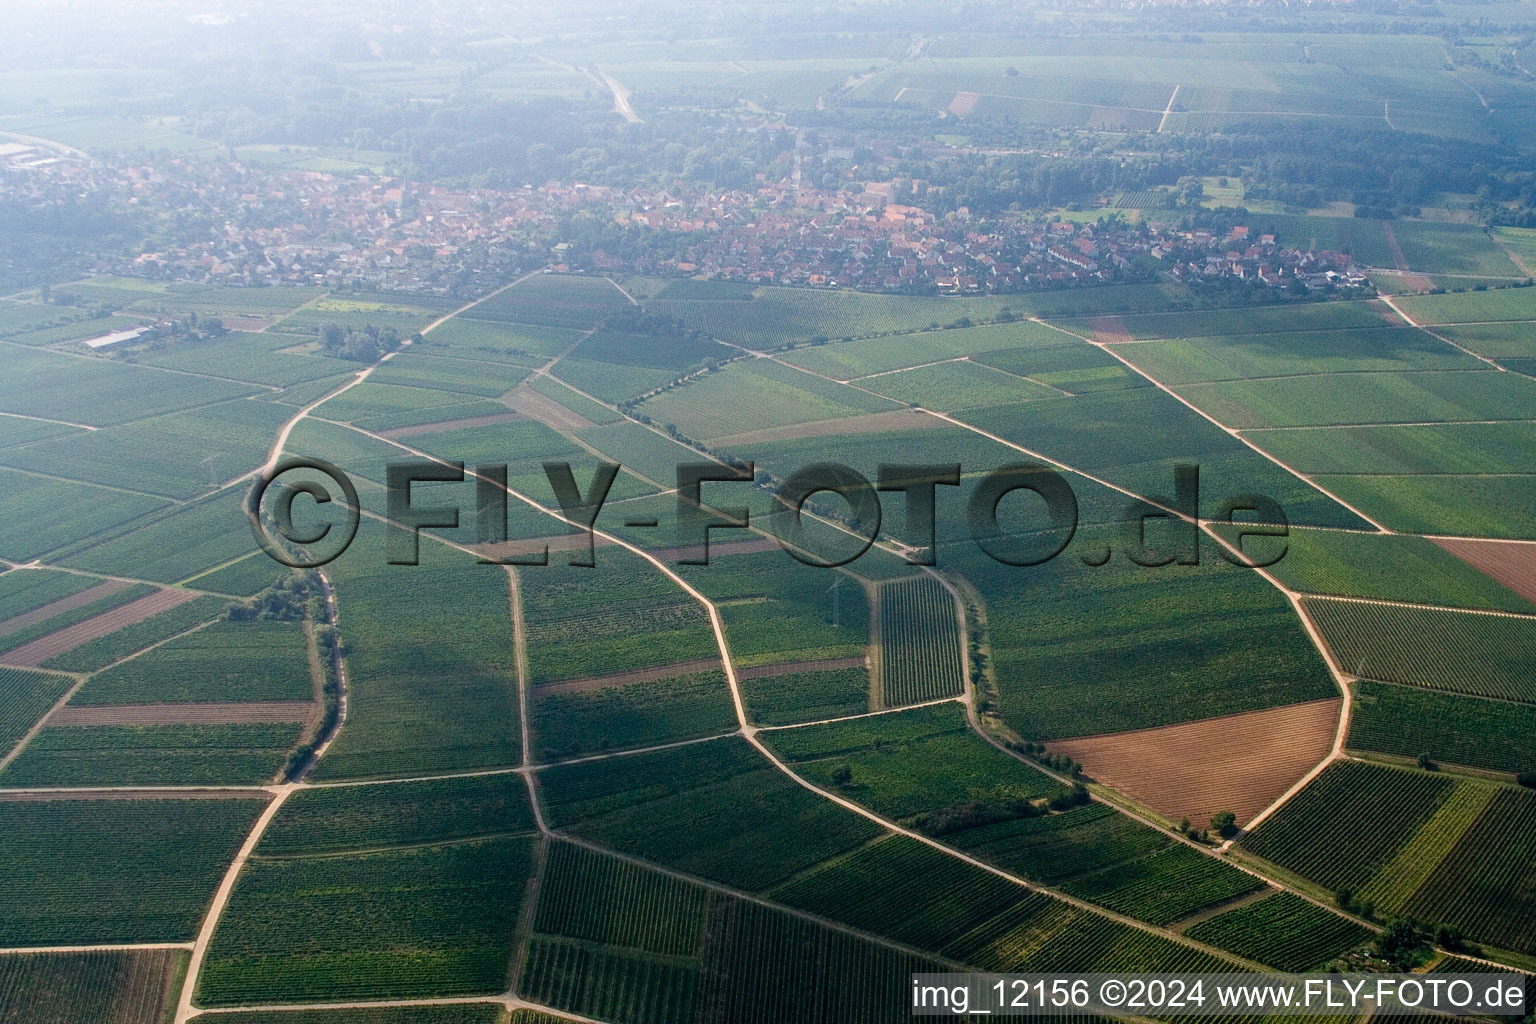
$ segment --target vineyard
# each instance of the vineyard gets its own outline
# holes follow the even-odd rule
[[[244,869],[215,934],[199,981],[198,1000],[205,1005],[495,993],[505,988],[515,926],[532,854],[532,840],[517,838],[341,856],[250,861]]]
[[[1359,899],[1367,901],[1388,915],[1396,915],[1434,869],[1441,862],[1495,797],[1496,789],[1492,784],[1459,779],[1455,789],[1435,813],[1404,847],[1359,892]]]
[[[1052,884],[1105,869],[1152,853],[1168,846],[1166,838],[1104,804],[1093,803],[1062,813],[984,825],[947,835],[945,841],[981,859],[1039,883]]]
[[[1000,915],[1026,913],[1032,916],[1046,912],[1052,900],[902,836],[889,836],[772,891],[772,898],[786,905],[818,914],[920,949],[940,952]]]
[[[1288,892],[1277,892],[1258,901],[1200,922],[1185,932],[1189,937],[1286,972],[1303,972],[1319,969],[1337,957],[1366,941],[1372,935],[1368,929]]]
[[[820,374],[847,380],[943,360],[1005,351],[1026,352],[1069,345],[1083,348],[1065,336],[1040,325],[1027,322],[1010,323],[954,328],[801,348],[786,355],[785,361]]]
[[[35,615],[46,606],[86,591],[98,585],[98,581],[72,574],[45,570],[21,570],[0,573],[0,638],[12,627],[12,620],[24,614]]]
[[[832,383],[772,361],[758,359],[735,363],[716,373],[706,374],[645,401],[639,408],[657,423],[672,423],[686,436],[707,440],[747,432],[900,409],[896,402]]]
[[[59,944],[189,941],[192,937],[216,886],[265,803],[264,799],[163,799],[155,800],[67,800],[0,803],[0,835],[7,837],[0,854],[0,940],[7,947]]]
[[[867,711],[869,703],[869,670],[862,665],[856,667],[788,672],[741,678],[741,689],[749,715],[756,724],[771,726],[857,714]]]
[[[298,743],[303,728],[300,724],[262,724],[192,725],[188,724],[44,728],[0,775],[0,784],[19,787],[141,785],[255,785],[269,783],[281,769],[290,750]]]
[[[440,843],[532,832],[533,820],[526,787],[518,774],[503,774],[359,786],[309,787],[293,794],[264,833],[257,851],[260,856],[276,857],[364,850],[382,847]]]
[[[583,838],[689,873],[744,889],[758,890],[878,835],[879,827],[814,795],[765,763],[742,739],[725,739],[676,749],[636,755],[614,761],[552,768],[540,774],[541,795],[547,796],[547,814],[560,826]]]
[[[305,633],[300,623],[253,620],[218,622],[208,628],[173,639],[135,659],[98,674],[72,698],[72,705],[98,705],[198,701],[276,701],[309,699],[312,691]]]
[[[1251,380],[1309,374],[1434,370],[1477,370],[1486,365],[1415,328],[1390,326],[1381,321],[1371,327],[1313,332],[1291,330],[1285,333],[1165,340],[1137,347],[1129,358],[1153,379],[1174,386],[1214,381]]]
[[[1469,609],[1536,612],[1536,605],[1498,584],[1441,547],[1421,537],[1318,530],[1297,530],[1288,534],[1286,555],[1269,570],[1289,588],[1305,593],[1461,607]],[[1296,437],[1317,433],[1313,431],[1285,431],[1270,436]],[[1360,444],[1360,430],[1350,431],[1351,445]],[[1234,527],[1221,530],[1226,537],[1235,538]]]
[[[1060,792],[1061,785],[1027,764],[992,747],[970,730],[962,705],[951,703],[895,714],[770,732],[762,737],[804,777],[827,789],[867,806],[886,817],[903,821],[921,813],[974,802],[1002,803],[1040,798]]]
[[[1252,440],[1302,472],[1322,474],[1440,474],[1529,473],[1532,468],[1531,454],[1536,425],[1516,421],[1487,423],[1460,422],[1405,425],[1329,427],[1306,430],[1262,430],[1252,432]]]
[[[1263,379],[1187,385],[1180,388],[1181,395],[1225,424],[1239,429],[1311,425],[1322,426],[1361,423],[1409,423],[1528,418],[1536,399],[1523,379],[1486,368],[1452,372],[1421,371]]]
[[[594,568],[567,568],[556,555],[550,565],[520,575],[531,682],[537,685],[566,680],[595,678],[629,670],[690,662],[719,655],[704,609],[637,557],[611,548],[596,556]]]
[[[1075,560],[1069,555],[1030,569],[1005,568],[964,546],[946,554],[949,567],[964,574],[986,601],[994,671],[999,684],[998,710],[1018,734],[1036,741],[1125,732],[1334,697],[1337,693],[1325,666],[1281,594],[1253,574],[1213,563],[1208,552],[1198,567],[1171,568],[1158,579],[1158,601],[1146,600],[1144,570],[1118,558],[1090,573],[1065,564]],[[1122,543],[1119,530],[1093,530],[1081,528],[1071,550],[1086,553]],[[1097,492],[1084,489],[1078,499],[1083,503]]]
[[[687,578],[711,600],[719,603],[733,660],[741,668],[826,659],[863,658],[869,638],[869,606],[860,580],[802,564],[783,551],[776,548],[759,552],[711,557],[710,565],[686,571]]]
[[[1349,738],[1350,748],[1413,757],[1426,753],[1436,762],[1509,772],[1525,771],[1536,765],[1536,707],[1425,690],[1417,687],[1361,681],[1355,684],[1356,697]]]
[[[1536,703],[1536,675],[1532,671],[1532,650],[1536,650],[1536,619],[1474,614],[1352,602],[1310,600],[1305,605],[1345,671],[1370,680],[1423,686],[1452,692]]]
[[[925,578],[884,583],[879,588],[883,677],[879,684],[885,706],[896,707],[960,694],[964,687],[964,670],[960,630],[955,599],[937,579]]]
[[[1072,878],[1062,885],[1063,890],[1124,914],[1159,925],[1165,925],[1194,913],[1204,907],[1234,899],[1262,887],[1262,881],[1180,843],[1175,843],[1146,858],[1124,862],[1096,873]]]
[[[69,677],[0,667],[0,757],[5,756],[26,733],[73,684]]]
[[[1340,762],[1332,765],[1278,813],[1239,842],[1242,848],[1333,890],[1358,891],[1399,852],[1449,797],[1457,786],[1452,779],[1360,762]]]
[[[693,956],[699,952],[712,899],[707,889],[570,843],[557,842],[550,848],[533,929],[537,933],[664,955]]]
[[[372,778],[516,765],[521,757],[511,652],[507,576],[423,542],[422,565],[407,572],[388,572],[379,532],[366,523],[346,557],[336,563],[335,584],[348,651],[350,701],[347,725],[315,770],[314,779]]]
[[[133,622],[97,638],[78,645],[43,662],[43,667],[64,671],[89,672],[98,670],[137,651],[222,615],[229,603],[220,597],[202,596],[182,603],[137,622]]]
[[[1499,791],[1474,823],[1405,904],[1404,913],[1426,920],[1442,921],[1459,928],[1472,938],[1529,955],[1536,953],[1536,895],[1532,865],[1536,863],[1536,799],[1528,792],[1505,789]]]
[[[75,952],[71,953],[38,953],[0,956],[0,1023],[15,1024],[151,1024],[165,1019],[175,1000],[171,987],[186,956],[184,952],[161,950]]]
[[[738,721],[724,674],[718,668],[653,680],[622,681],[610,686],[587,688],[585,684],[566,692],[549,692],[557,687],[534,688],[528,712],[536,748],[548,758],[577,756],[583,753],[647,746],[733,731]]]
[[[297,1011],[257,1011],[222,1013],[215,1018],[223,1024],[504,1024],[503,1007],[497,1003],[456,1003],[448,1006],[421,1005],[397,1007],[385,1006],[335,1010]],[[530,1011],[515,1011],[512,1019],[515,1024],[567,1024],[567,1019],[543,1016],[518,1016]]]
[[[47,604],[36,610],[47,616],[35,621],[35,616],[17,615],[0,625],[0,649],[10,651],[49,634],[80,623],[154,593],[154,588],[143,584],[122,586],[92,587],[81,596],[90,599],[67,609],[61,606],[66,602],[60,602],[58,614],[47,615],[54,607]]]
[[[35,476],[7,469],[0,470],[0,556],[18,561],[27,561],[87,537],[116,528],[165,506],[163,499],[70,481]],[[79,511],[68,518],[53,515],[61,507]]]

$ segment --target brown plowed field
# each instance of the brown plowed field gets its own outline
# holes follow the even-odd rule
[[[979,94],[974,92],[966,92],[962,91],[955,94],[948,106],[949,112],[959,117],[963,117],[971,113],[979,98]]]
[[[47,727],[139,725],[286,723],[303,723],[314,713],[315,705],[307,700],[257,703],[184,703],[102,706],[67,706],[56,711],[46,722]]]
[[[783,674],[838,670],[842,669],[864,667],[868,661],[863,655],[840,658],[819,659],[797,662],[770,664],[738,669],[737,676],[741,679],[749,679],[775,676]]]
[[[1130,342],[1135,340],[1125,326],[1122,319],[1117,316],[1100,316],[1089,318],[1088,323],[1094,334],[1097,341],[1104,344],[1118,344]]]
[[[49,634],[15,649],[3,657],[6,664],[33,668],[64,652],[202,596],[196,591],[164,589],[110,611]]]
[[[1536,544],[1523,544],[1492,540],[1436,540],[1435,543],[1491,578],[1528,600],[1536,602]]]
[[[33,625],[120,591],[131,585],[127,581],[108,581],[0,622],[0,635]]]
[[[675,676],[721,669],[720,659],[701,659],[692,661],[632,670],[611,675],[563,681],[534,686],[532,690],[533,696],[586,692],[624,686],[629,684],[670,678]]]
[[[520,386],[502,399],[513,410],[540,421],[557,430],[572,432],[595,426],[593,422],[567,408],[554,400],[527,386]]]
[[[773,538],[759,538],[754,540],[734,541],[712,541],[708,547],[708,555],[712,559],[734,555],[760,553],[775,550],[780,546]],[[677,562],[684,558],[695,558],[703,555],[703,547],[699,545],[658,549],[651,553],[662,562]]]
[[[735,445],[758,444],[818,437],[919,429],[930,429],[946,426],[940,419],[913,410],[901,409],[858,416],[812,421],[708,439],[712,445],[728,448]]]
[[[1051,753],[1064,753],[1082,763],[1090,776],[1173,818],[1187,818],[1196,827],[1204,827],[1216,811],[1231,810],[1243,824],[1273,802],[1331,752],[1342,700],[1335,698],[1137,731],[1048,743]]]
[[[387,438],[403,438],[445,432],[453,430],[479,427],[528,419],[523,413],[509,411],[505,413],[458,419],[381,431],[380,436]]]
[[[584,548],[587,542],[587,537],[584,532],[525,539],[510,540],[497,544],[471,546],[476,554],[488,559],[501,559],[516,556],[535,555],[547,547],[553,559],[553,552],[573,551]],[[593,536],[593,548],[602,548],[613,543],[600,536]],[[509,502],[517,500],[509,497]]]

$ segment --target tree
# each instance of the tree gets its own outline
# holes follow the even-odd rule
[[[834,785],[841,787],[845,787],[851,784],[853,777],[850,766],[844,764],[838,766],[834,772],[832,778]]]
[[[1237,834],[1236,816],[1233,811],[1224,810],[1213,815],[1210,821],[1210,828],[1224,839],[1230,839]]]
[[[1536,771],[1520,772],[1517,776],[1518,785],[1528,788],[1536,789]]]
[[[1415,922],[1407,919],[1398,919],[1389,923],[1385,930],[1374,940],[1373,948],[1376,954],[1401,970],[1407,970],[1417,965],[1428,951],[1427,937]]]
[[[1417,761],[1418,767],[1424,770],[1435,770],[1436,766],[1429,753],[1425,752],[1421,752],[1417,757]]]

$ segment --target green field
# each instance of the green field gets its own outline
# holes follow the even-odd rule
[[[801,563],[783,551],[772,549],[762,552],[717,556],[712,553],[710,565],[684,569],[686,578],[719,606],[733,660],[739,668],[820,659],[864,656],[869,637],[869,605],[859,581]],[[715,544],[727,540],[731,534],[715,532]]]
[[[1536,619],[1355,602],[1308,600],[1306,606],[1344,671],[1356,676],[1384,682],[1409,684],[1479,696],[1536,703],[1536,676],[1532,670]]]
[[[8,651],[51,633],[87,620],[152,594],[154,589],[146,585],[131,585],[125,587],[107,588],[108,592],[70,608],[59,610],[49,608],[45,604],[33,621],[18,618],[12,620],[9,626],[0,625],[0,649]]]
[[[1433,761],[1506,772],[1530,771],[1536,764],[1536,707],[1425,690],[1418,687],[1362,681],[1358,683],[1349,739],[1350,748],[1413,757],[1427,753]]]
[[[1436,476],[1320,475],[1317,482],[1391,529],[1437,535],[1532,539],[1536,534],[1526,513],[1536,495],[1536,476],[1467,476],[1446,474]]]
[[[1535,606],[1427,539],[1404,535],[1386,535],[1339,531],[1297,529],[1288,533],[1284,556],[1268,570],[1289,588],[1305,593],[1527,613],[1536,612]],[[1245,551],[1260,558],[1270,557],[1272,541],[1252,538],[1245,542]],[[1235,542],[1235,528],[1217,528]]]
[[[1536,801],[1529,792],[1504,789],[1498,792],[1482,813],[1404,906],[1404,912],[1425,920],[1443,921],[1464,930],[1471,937],[1529,955],[1536,951],[1536,901],[1531,888],[1531,864],[1536,861]]]
[[[1354,373],[1454,369],[1483,369],[1486,365],[1425,332],[1412,328],[1393,328],[1383,323],[1375,327],[1315,332],[1298,331],[1213,338],[1186,338],[1141,344],[1120,353],[1153,379],[1172,385],[1330,373]]]
[[[312,693],[307,639],[301,623],[252,620],[219,622],[207,628],[173,639],[137,658],[96,675],[72,699],[73,705],[225,701],[240,702],[308,700]]]
[[[525,571],[520,577],[531,683],[537,684],[610,675],[619,672],[718,657],[719,652],[704,609],[696,600],[681,592],[652,566],[625,552],[606,547],[596,555],[594,568],[561,566],[559,554],[552,557],[550,566]]]
[[[244,1011],[218,1014],[218,1019],[227,1024],[504,1024],[502,1004],[465,1002],[445,1005],[386,1006],[337,1010]],[[543,1016],[517,1017],[530,1011],[518,1010],[512,1020],[529,1024],[561,1024],[566,1019]]]
[[[1322,661],[1281,594],[1251,572],[1230,567],[1208,550],[1200,566],[1138,567],[1123,558],[1119,533],[1083,529],[1064,556],[1034,568],[1005,567],[974,551],[967,541],[941,553],[940,561],[964,573],[986,602],[993,667],[999,690],[998,711],[1019,735],[1037,740],[1132,730],[1329,697],[1336,693]],[[1114,559],[1099,569],[1082,565],[1077,556],[1116,547]]]
[[[264,805],[264,799],[55,800],[35,802],[0,802],[0,878],[5,879],[0,918],[0,940],[9,946],[191,941],[221,877]]]
[[[93,572],[174,583],[259,550],[244,516],[245,487],[232,486],[197,502],[176,507],[173,511],[140,524],[132,530],[76,552],[63,560],[65,565]]]
[[[1415,474],[1536,474],[1536,460],[1530,455],[1536,443],[1536,425],[1522,422],[1501,423],[1455,423],[1421,426],[1394,425],[1248,431],[1244,436],[1304,474],[1410,475]]]
[[[149,646],[222,616],[228,607],[226,599],[212,596],[201,596],[68,650],[44,662],[43,667],[63,671],[94,672]]]
[[[1070,336],[1036,323],[1016,322],[920,331],[916,333],[812,346],[798,349],[784,356],[785,361],[817,373],[844,380],[966,357],[1011,350],[1035,351],[1076,344]],[[877,377],[860,383],[880,392],[882,378]]]
[[[102,359],[83,359],[43,350],[9,346],[0,351],[0,369],[10,385],[0,400],[0,411],[98,426],[105,426],[253,394],[259,389],[255,386],[174,373]]]
[[[352,855],[252,861],[245,867],[215,934],[199,982],[198,1001],[212,1005],[496,993],[506,986],[514,930],[533,851],[530,839],[512,838]]]
[[[730,365],[719,372],[707,374],[641,403],[640,410],[658,424],[674,424],[683,435],[705,440],[752,431],[900,409],[899,403],[841,386],[768,360],[750,360]]]
[[[1409,268],[1420,273],[1464,274],[1524,278],[1524,274],[1494,242],[1484,230],[1476,226],[1415,221],[1401,221],[1391,226]]]
[[[1207,906],[1226,902],[1258,889],[1264,882],[1182,844],[1175,843],[1148,857],[1123,863],[1066,881],[1062,886],[1063,891],[1093,901],[1110,909],[1158,925],[1165,925],[1188,916]]]
[[[106,950],[74,953],[32,953],[0,956],[0,1020],[10,1024],[78,1024],[84,1020],[99,1024],[148,1024],[165,1020],[174,1009],[176,995],[173,986],[189,954],[173,950]]]
[[[738,721],[723,672],[713,669],[653,680],[617,682],[613,685],[561,692],[535,687],[530,695],[529,719],[534,742],[547,759],[578,756],[584,753],[647,746],[733,731]]]
[[[861,386],[898,401],[943,411],[953,411],[1017,400],[1035,400],[1062,397],[1062,392],[1045,384],[997,370],[984,364],[965,360],[954,360],[948,362],[902,370],[859,380]]]
[[[810,721],[862,713],[869,708],[869,673],[866,667],[782,673],[741,679],[741,687],[748,714],[755,723],[771,726],[792,724],[798,721]]]
[[[516,765],[521,757],[507,575],[424,540],[419,566],[388,566],[379,529],[365,521],[356,542],[333,567],[348,669],[349,711],[346,726],[315,770],[317,780],[376,778]]]
[[[20,562],[28,561],[90,536],[115,528],[167,506],[164,499],[146,494],[121,491],[0,468],[0,556]],[[61,507],[78,511],[67,519],[54,514]]]
[[[276,857],[368,850],[381,847],[435,844],[532,832],[533,819],[526,788],[518,774],[502,774],[380,784],[309,787],[292,795],[262,837],[257,854]]]
[[[0,775],[0,784],[19,787],[143,785],[257,785],[272,782],[303,731],[299,723],[223,725],[68,726],[43,729]]]
[[[992,747],[970,729],[964,709],[958,704],[945,704],[887,715],[867,717],[836,723],[777,730],[764,734],[764,740],[800,774],[827,790],[867,806],[888,818],[908,821],[919,815],[971,803],[997,804],[1042,798],[1060,792],[1061,785],[1027,764]]]
[[[1198,923],[1185,933],[1190,937],[1287,972],[1301,972],[1319,969],[1338,956],[1363,943],[1372,934],[1366,928],[1325,910],[1291,893],[1278,892],[1261,900]]]
[[[1418,372],[1358,373],[1185,385],[1179,393],[1221,422],[1237,429],[1295,426],[1536,419],[1536,382],[1520,376],[1489,370],[1469,370],[1465,372]]]
[[[552,825],[599,844],[688,873],[746,889],[763,889],[828,857],[857,846],[879,834],[879,827],[807,791],[773,768],[741,739],[725,739],[659,752],[639,754],[610,761],[551,768],[540,773],[540,787]]]
[[[0,751],[9,752],[15,745],[73,685],[72,679],[66,676],[7,668],[0,670]]]
[[[877,591],[880,606],[882,678],[880,682],[883,704],[892,707],[959,695],[964,688],[965,676],[961,637],[954,596],[935,578],[924,577],[916,579],[883,583]]]
[[[1241,840],[1240,847],[1332,890],[1359,890],[1398,853],[1451,795],[1457,786],[1453,779],[1359,762],[1339,762],[1332,766],[1258,829]]]

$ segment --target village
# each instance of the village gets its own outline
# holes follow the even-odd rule
[[[1094,221],[1015,211],[993,218],[974,217],[964,208],[939,214],[897,200],[921,181],[851,181],[834,191],[803,185],[796,174],[772,181],[759,174],[756,189],[616,187],[556,182],[508,189],[458,189],[375,175],[275,169],[224,161],[175,159],[115,163],[48,158],[13,145],[0,165],[0,181],[10,195],[31,206],[99,204],[132,211],[153,245],[98,253],[90,272],[239,286],[306,285],[461,296],[484,292],[518,271],[546,264],[560,271],[668,277],[912,294],[1012,292],[1137,281],[1234,279],[1302,291],[1369,285],[1348,254],[1303,249],[1243,225],[1219,232],[1131,218],[1111,209]]]

